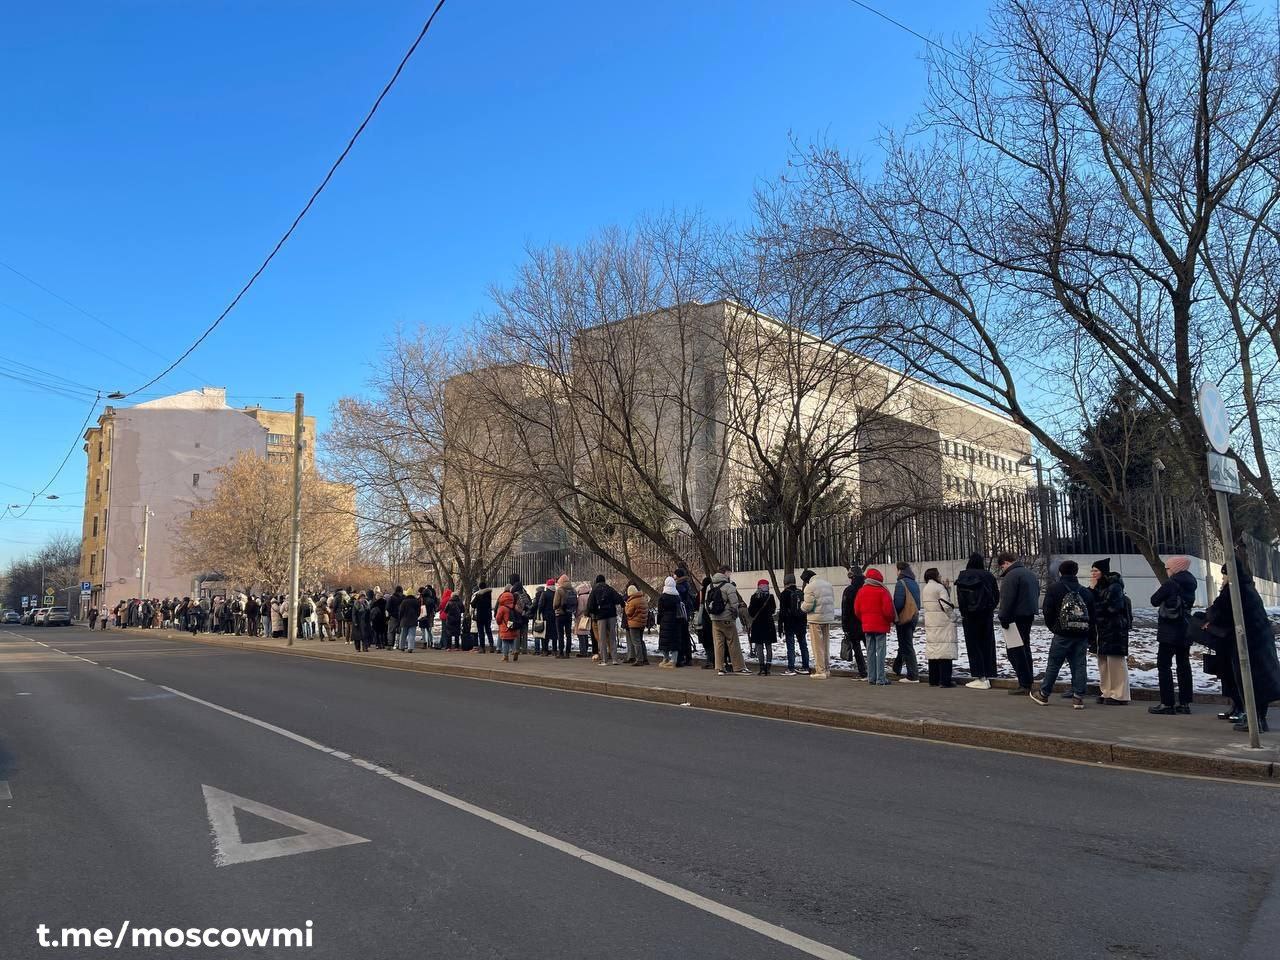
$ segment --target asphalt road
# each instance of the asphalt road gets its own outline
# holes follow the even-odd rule
[[[145,631],[0,630],[0,956],[469,957],[752,958],[848,955],[863,960],[930,958],[1273,958],[1280,940],[1280,789],[1155,775],[610,698],[153,640]],[[72,949],[39,947],[36,927],[118,927],[126,920],[136,927],[313,927],[310,949]],[[282,812],[283,823],[261,818],[258,803]],[[294,844],[298,852],[234,862]]]

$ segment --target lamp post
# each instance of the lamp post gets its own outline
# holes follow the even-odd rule
[[[1036,472],[1037,500],[1037,509],[1040,528],[1041,553],[1045,557],[1046,569],[1050,561],[1050,551],[1047,515],[1047,506],[1045,500],[1046,491],[1044,483],[1042,459],[1029,452],[1017,461],[1019,466],[1034,466]]]

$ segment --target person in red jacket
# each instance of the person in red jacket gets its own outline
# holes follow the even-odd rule
[[[854,612],[862,627],[867,647],[867,675],[869,685],[887,685],[891,682],[886,678],[885,663],[888,633],[896,622],[896,612],[893,597],[884,585],[882,572],[874,568],[867,569],[865,586],[857,593],[854,602]]]

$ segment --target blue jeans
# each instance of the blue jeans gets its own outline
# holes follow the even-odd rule
[[[415,649],[417,626],[416,620],[411,619],[402,622],[400,626],[400,637],[399,646],[403,649],[410,651]]]
[[[1068,663],[1071,674],[1072,694],[1077,697],[1083,697],[1086,691],[1087,677],[1087,645],[1088,641],[1086,637],[1068,637],[1054,634],[1048,654],[1045,673],[1040,691],[1047,697],[1051,695],[1060,670],[1064,662]]]
[[[505,656],[510,655],[514,650],[515,641],[512,640],[500,639],[499,642],[501,653]]]
[[[790,624],[784,624],[784,636],[787,652],[788,671],[795,671],[795,652],[797,641],[799,646],[801,654],[803,669],[810,670],[810,659],[805,626],[796,627]]]
[[[883,683],[886,679],[886,668],[887,634],[881,633],[865,633],[867,648],[867,677],[870,684]]]

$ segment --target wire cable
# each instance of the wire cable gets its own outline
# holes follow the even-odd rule
[[[257,269],[222,312],[181,355],[155,377],[133,390],[120,394],[112,399],[122,399],[146,389],[166,376],[196,350],[238,304],[271,262],[301,222],[330,181],[374,116],[382,102],[397,81],[408,62],[428,32],[446,0],[438,0],[417,36],[401,59],[390,79],[386,84],[340,154],[290,225]]]
[[[953,57],[964,59],[958,54],[939,42],[921,33],[902,22],[861,0],[849,0],[849,2],[947,54]]]
[[[74,440],[54,473],[41,489],[33,493],[27,505],[23,508],[21,513],[17,513],[7,506],[4,515],[0,515],[0,520],[5,516],[11,516],[16,519],[23,517],[31,508],[37,498],[46,493],[56,480],[77,448],[81,444],[84,433],[101,400],[100,391],[96,396]]]

